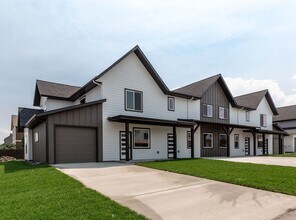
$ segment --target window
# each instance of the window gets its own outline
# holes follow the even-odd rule
[[[227,146],[227,135],[225,134],[219,134],[219,147],[222,148],[226,148]]]
[[[213,117],[213,106],[212,105],[204,104],[203,105],[203,116],[206,117]]]
[[[222,119],[228,119],[228,108],[223,107],[219,107],[219,118]]]
[[[171,111],[175,111],[175,98],[173,97],[168,97],[168,110]]]
[[[239,134],[235,134],[234,137],[234,147],[235,149],[239,149]]]
[[[140,148],[149,149],[150,147],[150,130],[145,128],[134,128],[133,132],[134,136],[134,148],[135,148],[142,149]]]
[[[258,135],[257,138],[257,144],[258,148],[262,148],[263,146],[263,139],[262,135]]]
[[[39,134],[40,133],[36,132],[34,134],[34,142],[38,142],[39,140]]]
[[[86,97],[85,96],[80,99],[80,104],[85,104],[86,102]]]
[[[143,110],[143,92],[131,90],[126,89],[125,92],[125,110],[130,111],[137,111],[142,112]]]
[[[187,148],[190,149],[191,149],[191,131],[187,131]]]
[[[260,126],[262,127],[266,127],[267,125],[267,118],[265,114],[261,114],[260,117]]]
[[[203,144],[204,146],[202,147],[207,148],[212,148],[213,146],[213,134],[211,133],[203,133]]]
[[[250,122],[250,111],[246,111],[246,121],[249,122]]]

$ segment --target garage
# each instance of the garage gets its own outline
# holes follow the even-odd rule
[[[62,126],[57,126],[55,131],[56,151],[56,163],[76,163],[93,162],[97,162],[97,128],[80,127]]]

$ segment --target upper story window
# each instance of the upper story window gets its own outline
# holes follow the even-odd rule
[[[260,117],[260,126],[263,127],[267,127],[267,116],[265,114],[261,114]]]
[[[223,107],[219,107],[219,118],[222,119],[228,119],[228,108]]]
[[[36,132],[34,134],[34,142],[38,142],[39,140],[39,134],[40,133]]]
[[[134,111],[143,112],[143,92],[139,91],[131,90],[129,89],[125,89],[125,110],[128,111]]]
[[[250,122],[250,111],[246,111],[246,122]]]
[[[175,98],[173,97],[168,97],[168,110],[171,111],[175,111]]]
[[[203,104],[203,116],[206,117],[213,117],[213,106],[208,104]]]

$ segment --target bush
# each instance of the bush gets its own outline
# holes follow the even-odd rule
[[[1,144],[0,147],[0,149],[15,149],[15,145],[13,144]]]

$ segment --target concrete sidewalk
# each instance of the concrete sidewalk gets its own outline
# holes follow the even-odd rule
[[[117,163],[92,163],[90,164],[78,164],[56,165],[58,169],[80,181],[89,188],[96,190],[121,204],[130,208],[146,216],[151,219],[246,219],[271,219],[275,218],[279,219],[286,218],[288,210],[296,208],[296,197],[265,191],[210,180],[172,173],[133,165],[129,165]]]
[[[205,158],[208,159],[221,160],[233,162],[254,163],[257,164],[273,165],[286,166],[296,167],[296,157],[281,157],[263,156],[255,156],[251,157],[247,156],[249,157],[221,157]]]

